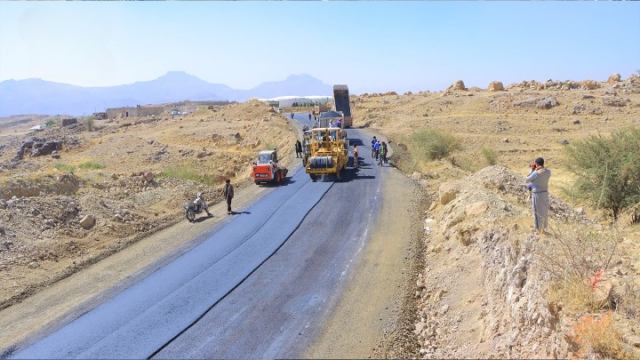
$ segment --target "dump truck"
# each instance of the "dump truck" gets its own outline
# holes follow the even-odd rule
[[[348,152],[349,142],[346,131],[342,127],[328,127],[331,123],[335,124],[337,120],[343,117],[342,113],[331,112],[322,113],[313,129],[311,129],[308,139],[304,139],[306,144],[308,141],[308,152],[305,150],[303,162],[306,170],[313,182],[323,175],[335,176],[339,180],[347,166],[348,160]]]
[[[268,183],[277,184],[281,184],[288,173],[288,169],[280,166],[278,162],[277,151],[275,150],[265,150],[258,153],[258,161],[254,163],[252,168],[253,178],[256,185]]]
[[[326,105],[321,105],[323,104],[314,106],[313,110],[312,111],[313,115],[318,116],[323,112],[329,111],[329,107]]]
[[[352,117],[350,107],[349,94],[348,85],[333,85],[333,110],[338,112],[342,112],[344,116],[343,119],[343,123],[345,128],[350,128],[352,125]]]

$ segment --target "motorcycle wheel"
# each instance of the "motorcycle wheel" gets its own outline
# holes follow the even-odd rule
[[[185,214],[187,219],[189,222],[193,222],[195,219],[195,213],[193,209],[188,209]]]

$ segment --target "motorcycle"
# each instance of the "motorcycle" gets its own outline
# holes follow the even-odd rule
[[[202,213],[205,209],[203,205],[204,201],[198,197],[194,200],[189,202],[185,202],[183,206],[185,211],[185,215],[186,219],[190,222],[194,222],[196,214]],[[211,214],[207,212],[208,216],[211,216]]]

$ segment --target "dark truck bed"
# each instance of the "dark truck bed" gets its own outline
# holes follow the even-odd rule
[[[350,108],[348,85],[334,85],[333,87],[334,109],[337,111],[341,111],[344,115],[343,123],[345,128],[351,127],[352,123],[352,117]]]

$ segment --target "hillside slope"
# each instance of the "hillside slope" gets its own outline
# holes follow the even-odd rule
[[[386,136],[393,152],[391,161],[427,189],[435,200],[424,216],[425,270],[420,274],[415,288],[416,314],[414,334],[421,358],[519,358],[614,357],[638,358],[640,342],[640,225],[629,225],[630,213],[612,229],[606,215],[568,197],[563,190],[575,180],[564,166],[563,147],[591,135],[608,134],[627,126],[637,126],[640,119],[640,77],[634,76],[623,81],[597,82],[525,82],[510,85],[501,91],[456,88],[456,84],[441,93],[367,94],[352,97],[355,125]],[[537,237],[532,234],[533,220],[523,181],[530,163],[541,155],[552,172],[550,187],[552,232],[549,236]],[[410,136],[425,129],[451,134],[460,141],[462,148],[439,160],[428,160]],[[580,279],[569,277],[559,283],[558,270],[570,273],[578,268],[587,275]],[[485,149],[492,150],[493,157],[484,156]],[[488,166],[491,159],[498,166]]]

